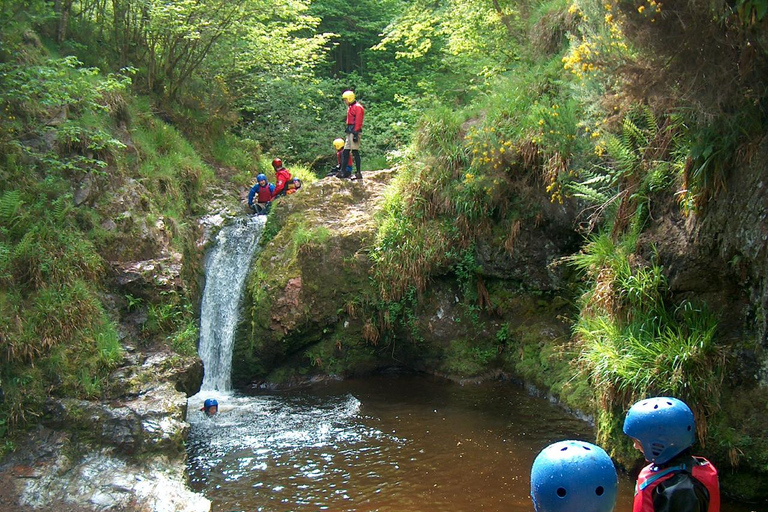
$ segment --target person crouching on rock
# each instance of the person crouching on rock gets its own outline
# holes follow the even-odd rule
[[[289,170],[283,166],[283,162],[280,158],[276,158],[272,161],[272,165],[275,171],[275,182],[276,182],[272,197],[273,199],[280,195],[285,195],[286,190],[285,189],[292,176]]]
[[[248,206],[258,215],[267,215],[275,190],[275,185],[267,182],[266,174],[261,173],[257,175],[257,182],[251,189],[248,196]]]
[[[208,417],[212,417],[218,413],[218,401],[215,399],[209,399],[204,400],[204,405],[200,410],[204,412]]]

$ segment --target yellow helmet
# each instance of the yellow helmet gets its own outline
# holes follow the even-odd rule
[[[343,148],[345,144],[345,141],[341,138],[337,138],[333,141],[333,145],[337,151]]]
[[[355,95],[353,91],[349,90],[348,90],[344,92],[343,91],[342,98],[349,103],[351,103],[355,101]]]

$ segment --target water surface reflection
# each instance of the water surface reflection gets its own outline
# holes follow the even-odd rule
[[[594,440],[591,426],[564,413],[560,408],[506,382],[463,386],[425,377],[409,376],[387,376],[325,384],[303,389],[251,397],[219,395],[221,414],[209,420],[193,407],[205,397],[190,399],[189,473],[192,487],[213,501],[212,511],[308,511],[313,510],[402,512],[477,511],[533,512],[529,494],[530,467],[537,453],[549,443],[564,439]],[[632,481],[620,474],[620,494],[616,512],[631,512]]]

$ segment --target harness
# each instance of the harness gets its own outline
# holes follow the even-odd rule
[[[707,512],[720,512],[720,497],[717,471],[707,459],[695,457],[693,463],[685,463],[665,468],[659,471],[654,471],[655,465],[651,464],[645,467],[639,475],[635,489],[635,496],[633,508],[633,512],[648,512],[653,511],[652,491],[660,483],[678,473],[686,473],[699,482],[706,488],[709,494],[709,502]]]

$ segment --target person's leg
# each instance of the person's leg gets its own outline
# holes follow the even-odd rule
[[[345,163],[349,161],[350,153],[351,149],[345,148],[342,154],[342,158],[343,166],[342,164],[343,171],[338,176],[342,178],[348,178],[352,173],[348,170],[348,166]]]
[[[356,170],[356,174],[361,176],[361,159],[360,155],[359,150],[352,150],[355,163]]]

